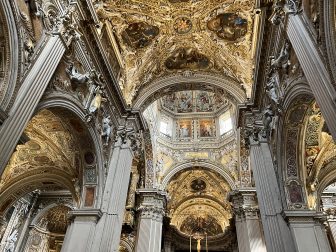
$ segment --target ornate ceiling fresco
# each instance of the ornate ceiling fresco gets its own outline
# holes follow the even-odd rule
[[[92,148],[92,144],[89,140],[88,134],[82,125],[79,119],[69,112],[55,109],[56,110],[42,110],[37,115],[32,118],[25,131],[30,140],[24,144],[17,146],[16,151],[12,156],[1,178],[0,189],[0,197],[10,197],[13,199],[21,197],[25,194],[38,188],[42,190],[54,190],[67,189],[71,191],[78,201],[80,194],[80,187],[83,172],[82,167],[82,160],[81,146],[87,146],[83,150],[88,150]],[[19,179],[23,180],[29,178],[29,185],[16,184]],[[40,174],[45,174],[44,178],[40,179]],[[36,181],[34,179],[35,176],[39,177]]]
[[[207,233],[208,236],[213,236],[222,234],[229,225],[229,221],[232,216],[231,211],[231,207],[229,203],[225,201],[227,194],[231,189],[227,183],[220,175],[200,167],[195,167],[191,170],[189,170],[176,174],[168,185],[167,189],[170,198],[168,204],[169,217],[171,217],[171,224],[177,228],[181,232],[187,235],[203,234]]]
[[[254,0],[210,0],[206,1],[198,0],[157,0],[153,1],[133,0],[126,0],[106,1],[96,3],[96,8],[102,22],[108,21],[112,26],[123,61],[125,71],[123,71],[120,84],[126,99],[129,104],[136,95],[137,90],[156,78],[172,73],[186,70],[199,71],[205,71],[216,74],[225,75],[244,86],[249,96],[252,83],[253,61],[252,42]]]
[[[168,111],[174,113],[183,113],[181,114],[197,112],[204,113],[212,113],[221,110],[229,105],[229,101],[227,99],[223,98],[223,94],[220,92],[212,93],[214,92],[200,91],[182,91],[180,92],[176,92],[169,95],[165,96],[160,99],[162,107]]]

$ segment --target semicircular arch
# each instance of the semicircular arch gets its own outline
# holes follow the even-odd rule
[[[167,187],[170,181],[173,177],[176,174],[180,172],[196,166],[211,170],[212,171],[216,172],[222,176],[229,185],[232,190],[236,189],[236,187],[234,179],[229,173],[229,172],[218,165],[209,162],[201,161],[196,162],[194,161],[195,162],[190,162],[180,163],[174,166],[165,173],[162,180],[162,187],[165,188]]]
[[[162,77],[155,80],[139,90],[135,99],[133,103],[133,109],[138,110],[143,110],[151,103],[169,92],[173,92],[181,90],[185,90],[198,89],[206,90],[210,87],[215,87],[220,88],[226,91],[228,97],[235,101],[235,103],[241,103],[245,102],[247,97],[245,92],[238,83],[234,80],[220,76],[203,73],[195,73],[191,74],[174,74]]]
[[[6,212],[14,202],[33,190],[39,189],[43,189],[43,183],[47,182],[65,188],[69,190],[73,196],[74,199],[77,203],[79,200],[73,182],[69,176],[69,174],[63,171],[56,169],[46,169],[45,167],[23,174],[19,176],[9,185],[2,189],[0,196],[1,200],[0,209],[0,215]]]
[[[99,205],[101,198],[100,196],[103,192],[102,186],[104,182],[104,176],[100,175],[105,173],[104,172],[103,147],[101,143],[100,135],[98,133],[93,124],[86,123],[86,113],[82,105],[78,100],[73,98],[73,97],[69,95],[63,94],[58,95],[54,95],[45,97],[44,99],[40,101],[35,111],[35,114],[45,109],[60,109],[68,111],[73,113],[75,117],[76,117],[84,124],[86,129],[93,144],[95,153],[95,158],[97,166],[97,197],[95,197],[95,205]]]

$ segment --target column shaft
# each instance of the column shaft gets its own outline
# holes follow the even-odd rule
[[[105,252],[118,250],[126,202],[131,169],[133,155],[129,146],[118,141],[113,151],[105,186],[102,205],[102,209],[103,215],[97,225],[92,251],[97,251]]]
[[[9,117],[5,121],[1,127],[0,132],[0,151],[1,155],[0,164],[0,173],[2,173],[14,150],[27,124],[31,118],[34,112],[36,107],[42,96],[63,55],[66,49],[66,47],[60,36],[61,35],[48,35],[49,37],[47,41],[30,70],[23,79],[22,84],[13,107],[9,113]]]
[[[260,222],[259,213],[258,203],[257,202],[255,189],[244,190],[240,190],[230,193],[230,201],[233,203],[236,223],[236,228],[239,252],[266,252],[266,247],[262,227]]]
[[[336,220],[328,220],[328,224],[330,229],[330,232],[333,238],[335,245],[336,243]]]
[[[137,191],[141,194],[142,202],[139,209],[140,211],[140,222],[139,220],[135,252],[156,252],[161,251],[162,233],[162,226],[165,204],[166,206],[166,194],[161,191],[156,190],[152,189],[142,189]]]
[[[302,19],[301,14],[288,16],[287,34],[290,41],[302,68],[316,100],[320,107],[329,129],[334,139],[336,139],[336,124],[334,119],[336,114],[336,106],[335,102],[336,96],[336,92],[332,84],[331,79],[326,68],[318,49],[318,45],[313,40],[305,24]]]
[[[282,212],[282,208],[280,200],[280,193],[274,168],[273,167],[272,159],[268,143],[263,141],[256,143],[252,140],[250,152],[251,161],[251,165],[254,175],[261,217],[265,238],[266,246],[268,251],[277,252],[284,252],[295,251],[293,241],[287,224],[281,214]]]

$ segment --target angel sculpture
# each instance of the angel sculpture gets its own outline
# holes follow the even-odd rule
[[[80,73],[76,67],[75,67],[73,63],[70,63],[69,67],[67,69],[66,67],[66,72],[67,72],[71,81],[78,84],[84,84],[88,82],[89,80],[89,75],[88,73],[84,74]]]

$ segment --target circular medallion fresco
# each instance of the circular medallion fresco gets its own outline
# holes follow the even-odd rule
[[[192,26],[192,24],[191,20],[186,17],[180,17],[176,19],[174,23],[174,30],[179,34],[183,34],[187,33],[191,30]]]
[[[196,179],[192,181],[190,187],[191,185],[191,187],[194,191],[199,192],[205,190],[206,186],[206,184],[202,179],[198,178],[199,179]]]

